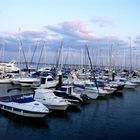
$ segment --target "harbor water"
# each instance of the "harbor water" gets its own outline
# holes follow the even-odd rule
[[[0,111],[0,140],[31,140],[121,140],[128,139],[133,140],[140,139],[140,85],[136,89],[132,90],[128,89],[124,89],[122,93],[114,95],[109,95],[104,98],[96,100],[91,101],[83,105],[81,105],[76,108],[70,108],[66,111],[62,112],[52,112],[43,119],[27,119],[8,114],[4,112]],[[2,84],[4,85],[0,85],[0,95],[5,95],[9,96],[13,93],[7,93],[7,89],[13,87],[12,85],[8,85]],[[19,91],[12,91],[17,93],[17,95]],[[29,91],[24,89],[24,93],[25,92]]]

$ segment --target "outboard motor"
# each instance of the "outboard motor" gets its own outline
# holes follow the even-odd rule
[[[89,100],[89,96],[88,98],[87,94],[85,94],[81,93],[80,96],[82,99],[84,103],[86,101]]]

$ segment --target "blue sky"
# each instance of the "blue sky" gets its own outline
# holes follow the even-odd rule
[[[114,35],[122,37],[131,36],[135,36],[139,35],[139,29],[140,19],[139,15],[140,11],[139,4],[140,6],[140,0],[68,0],[19,0],[1,0],[0,9],[1,26],[0,29],[1,32],[17,32],[19,26],[23,30],[42,30],[44,26],[49,25],[55,26],[57,24],[64,21],[75,21],[80,20],[86,24],[90,29],[90,30],[96,34],[103,35]],[[93,18],[99,18],[100,16],[100,21],[96,22],[91,22]],[[101,22],[106,25],[106,27],[97,26]],[[110,25],[107,26],[107,22],[110,22]]]
[[[0,27],[0,36],[1,44],[6,43],[7,46],[14,46],[18,39],[19,29],[20,27],[20,32],[23,42],[33,42],[37,40],[47,40],[50,45],[54,45],[59,46],[58,42],[62,39],[65,43],[65,46],[79,46],[83,43],[80,42],[86,42],[92,46],[96,41],[96,46],[100,46],[101,44],[105,44],[102,46],[106,46],[105,42],[114,42],[117,44],[123,44],[128,43],[128,37],[131,37],[132,40],[139,40],[140,36],[139,30],[140,20],[140,7],[139,9],[140,1],[138,0],[0,0],[0,20],[1,18]],[[139,43],[134,45],[138,47]]]
[[[140,12],[140,7],[139,9],[140,1],[138,0],[83,0],[29,0],[1,0],[0,9],[0,16],[1,20],[0,27],[0,32],[17,32],[19,26],[23,30],[43,30],[43,27],[47,25],[55,26],[55,25],[65,21],[75,21],[80,20],[89,27],[91,31],[98,35],[114,35],[122,37],[131,36],[135,36],[139,35],[139,30],[138,30],[140,22],[139,14]],[[95,18],[99,18],[100,16],[100,21],[96,22],[90,22]],[[103,22],[100,24],[105,24],[105,26],[99,26],[100,22]]]

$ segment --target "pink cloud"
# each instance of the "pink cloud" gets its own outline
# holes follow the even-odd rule
[[[87,25],[86,25],[81,21],[64,21],[66,22],[59,23],[58,26],[46,26],[46,28],[56,33],[61,34],[65,36],[75,38],[81,40],[93,40],[95,38],[95,34],[92,32],[90,30]]]
[[[90,31],[88,27],[87,28],[87,24],[86,26],[82,21],[66,21],[60,24],[61,25],[65,27],[70,27],[70,28],[75,30],[79,30],[79,32],[85,33],[89,33]]]
[[[18,34],[14,32],[2,32],[4,33],[0,33],[0,36],[4,38],[11,37],[11,38],[16,36]]]

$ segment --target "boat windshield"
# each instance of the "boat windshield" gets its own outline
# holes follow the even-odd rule
[[[61,87],[60,90],[66,92],[67,90],[67,88],[63,87]]]
[[[97,85],[93,84],[85,84],[86,87],[95,87]]]
[[[31,97],[26,97],[24,98],[16,98],[14,99],[13,97],[12,101],[14,102],[21,103],[26,103],[33,102],[35,100]]]

